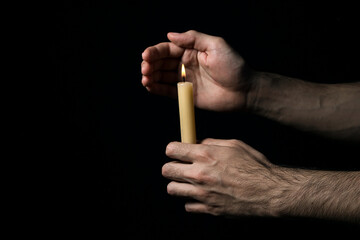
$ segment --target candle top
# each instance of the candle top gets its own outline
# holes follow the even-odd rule
[[[186,85],[193,85],[193,83],[191,82],[183,82],[181,81],[177,83],[178,87],[180,84],[181,86]]]

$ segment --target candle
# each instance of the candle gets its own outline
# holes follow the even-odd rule
[[[180,119],[181,137],[181,141],[184,143],[196,143],[196,139],[195,116],[194,112],[193,93],[193,83],[184,81],[186,80],[186,76],[184,64],[182,64],[181,75],[184,82],[178,82],[177,86],[178,92],[179,115]]]

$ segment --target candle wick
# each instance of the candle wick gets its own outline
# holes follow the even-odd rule
[[[183,82],[185,82],[185,77],[183,75],[182,80],[183,78]]]

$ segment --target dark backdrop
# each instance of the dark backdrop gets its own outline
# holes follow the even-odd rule
[[[290,229],[290,235],[296,235],[345,233],[355,231],[355,226],[346,223],[308,219],[243,218],[233,219],[185,213],[184,200],[169,196],[166,192],[167,179],[161,176],[161,166],[168,160],[165,154],[165,146],[171,141],[180,139],[177,101],[149,94],[141,84],[141,53],[147,47],[166,40],[166,33],[170,31],[183,32],[191,29],[223,37],[257,70],[274,72],[315,82],[334,83],[339,82],[358,81],[359,51],[357,31],[359,20],[355,5],[342,1],[337,3],[308,1],[264,1],[209,1],[201,2],[169,1],[165,2],[111,1],[64,1],[49,4],[46,16],[43,20],[48,43],[48,81],[54,82],[56,103],[55,122],[49,130],[52,137],[49,141],[48,171],[51,194],[49,198],[45,221],[54,234],[71,234],[87,235],[112,233],[117,238],[129,233],[131,237],[143,235],[157,240],[161,235],[167,238],[218,237],[242,237],[246,234],[273,236],[287,236],[284,231]],[[228,139],[232,138],[241,139],[263,153],[274,163],[294,167],[340,170],[359,170],[359,158],[358,147],[301,132],[259,117],[236,113],[214,113],[196,109],[197,134],[199,139],[208,137]]]

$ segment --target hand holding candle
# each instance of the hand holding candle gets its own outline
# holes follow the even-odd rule
[[[182,63],[181,74],[183,81],[177,84],[178,93],[179,113],[180,118],[181,138],[182,143],[191,143],[195,144],[196,142],[195,114],[194,112],[193,91],[193,83],[184,81],[186,80],[186,74],[184,65]]]

